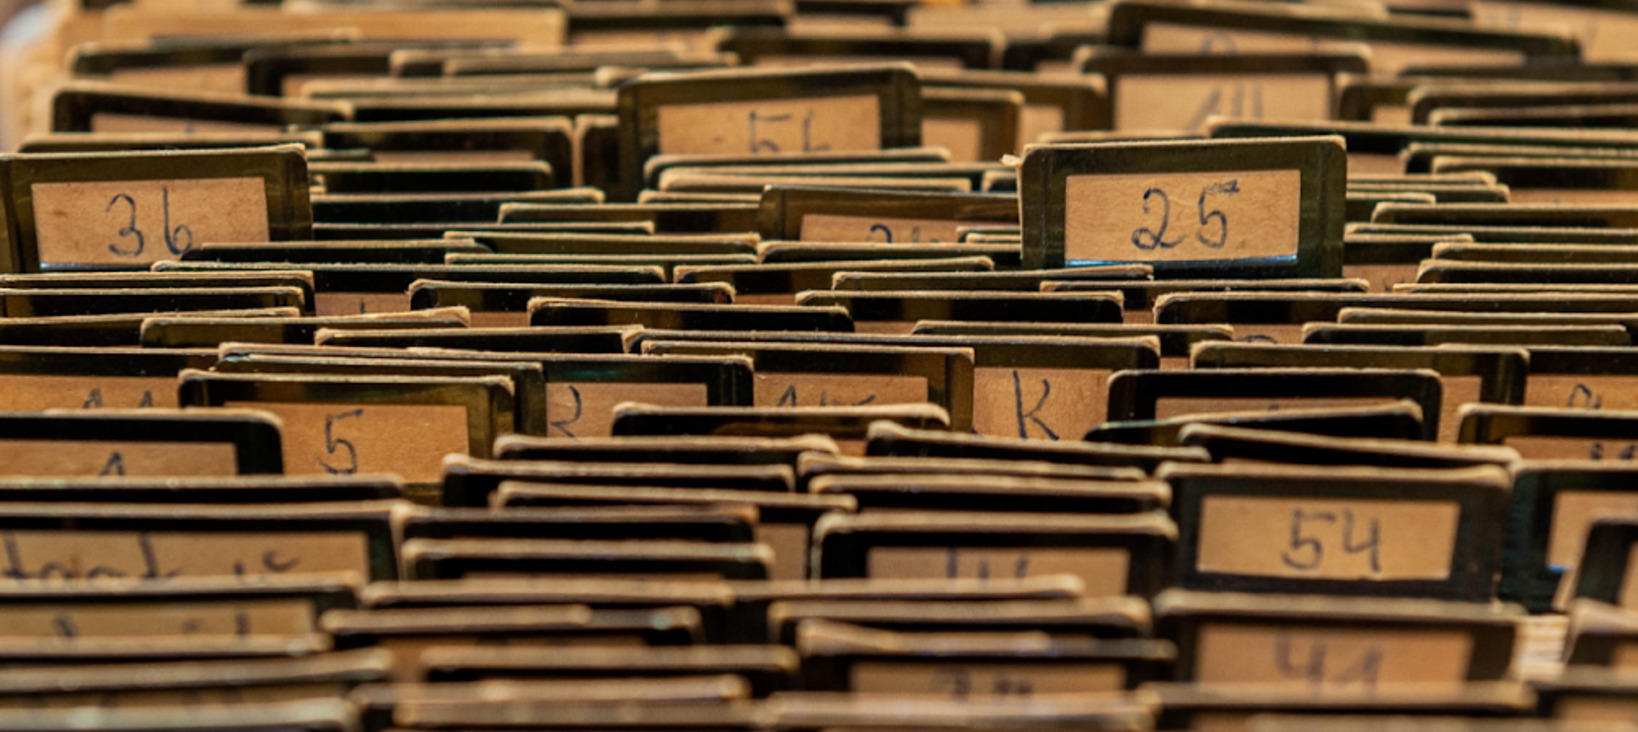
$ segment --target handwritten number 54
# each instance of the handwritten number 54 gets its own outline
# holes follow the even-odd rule
[[[1198,227],[1193,235],[1194,240],[1205,247],[1219,249],[1226,244],[1228,232],[1228,218],[1222,210],[1208,209],[1208,195],[1233,195],[1239,193],[1238,179],[1207,184],[1199,192],[1197,202]],[[1188,235],[1180,235],[1169,241],[1165,238],[1170,221],[1170,196],[1163,188],[1151,187],[1143,194],[1143,213],[1152,215],[1158,207],[1161,218],[1157,227],[1152,229],[1146,226],[1135,229],[1130,236],[1131,243],[1140,250],[1171,249],[1184,241]]]

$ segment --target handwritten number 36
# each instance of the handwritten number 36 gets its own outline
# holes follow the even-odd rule
[[[117,206],[123,205],[127,212],[127,223],[117,231],[118,236],[123,239],[134,239],[129,248],[123,248],[118,244],[108,244],[109,251],[118,256],[137,257],[142,255],[146,245],[146,235],[138,228],[137,215],[137,205],[132,195],[121,193],[112,197],[105,208],[105,212],[113,212]],[[173,255],[180,255],[192,248],[194,237],[190,227],[183,225],[171,226],[168,188],[162,188],[163,237],[167,248]]]
[[[1208,248],[1219,249],[1226,245],[1228,229],[1228,218],[1221,210],[1207,210],[1207,198],[1210,194],[1233,195],[1239,192],[1237,179],[1205,185],[1200,191],[1197,199],[1198,225],[1193,237],[1196,242]],[[1166,236],[1170,221],[1170,197],[1166,191],[1158,187],[1151,187],[1143,194],[1143,210],[1145,214],[1153,214],[1158,207],[1161,218],[1157,228],[1141,227],[1133,231],[1130,238],[1131,243],[1140,250],[1169,249],[1182,243],[1187,238],[1185,234],[1168,241]]]

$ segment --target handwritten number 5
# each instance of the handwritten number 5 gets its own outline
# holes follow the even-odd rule
[[[337,454],[338,448],[344,448],[348,456],[346,464],[338,467],[327,462],[322,458],[318,460],[320,467],[331,474],[341,474],[348,475],[357,473],[359,469],[358,458],[356,448],[351,441],[334,437],[334,430],[335,423],[344,419],[362,417],[363,409],[356,409],[336,414],[326,414],[325,419],[325,445],[327,454],[333,456]]]
[[[1237,179],[1209,185],[1201,190],[1198,200],[1198,207],[1200,228],[1196,233],[1196,239],[1203,245],[1209,248],[1220,249],[1225,245],[1227,238],[1227,217],[1221,210],[1206,211],[1206,197],[1211,194],[1233,195],[1239,192]],[[1208,239],[1204,233],[1214,219],[1217,223],[1218,228],[1216,240]]]
[[[118,235],[123,238],[134,236],[136,240],[134,250],[124,250],[115,244],[108,244],[109,251],[119,256],[136,257],[142,255],[145,245],[145,237],[137,228],[136,218],[137,212],[135,201],[130,195],[122,193],[114,196],[106,207],[104,212],[111,212],[115,205],[123,201],[129,209],[129,216],[128,223],[118,231]]]

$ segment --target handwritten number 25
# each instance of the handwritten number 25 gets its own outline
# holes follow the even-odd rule
[[[128,215],[125,225],[118,230],[117,235],[123,239],[134,238],[134,248],[125,249],[116,244],[108,244],[109,251],[118,256],[133,257],[141,256],[145,248],[146,236],[138,227],[137,216],[137,205],[131,194],[119,193],[112,197],[105,208],[105,212],[112,212],[116,206],[122,204],[126,207]],[[162,186],[163,237],[167,248],[173,255],[179,255],[191,249],[194,239],[191,228],[186,225],[172,226],[169,204],[169,189]],[[186,241],[182,241],[185,233]]]
[[[1193,236],[1195,241],[1208,248],[1219,249],[1226,245],[1228,229],[1227,216],[1221,210],[1207,209],[1207,197],[1214,194],[1231,195],[1239,193],[1238,179],[1205,185],[1199,192],[1197,202],[1198,226]],[[1130,237],[1131,243],[1140,250],[1170,249],[1183,242],[1187,237],[1183,234],[1169,241],[1165,238],[1170,221],[1170,197],[1163,188],[1151,187],[1143,194],[1143,210],[1145,214],[1152,214],[1156,205],[1160,209],[1161,219],[1157,228],[1141,227],[1133,231]]]

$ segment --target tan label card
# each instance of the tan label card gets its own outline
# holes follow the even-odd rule
[[[1512,436],[1504,439],[1502,444],[1515,448],[1525,460],[1587,460],[1621,462],[1630,462],[1638,459],[1638,441],[1618,439],[1606,439],[1575,437],[1537,436]]]
[[[1549,531],[1547,560],[1549,565],[1564,567],[1567,571],[1578,566],[1585,546],[1587,532],[1594,520],[1601,514],[1638,515],[1638,493],[1595,491],[1560,491],[1555,495],[1551,526]]]
[[[1304,323],[1258,323],[1256,324],[1234,324],[1232,328],[1235,342],[1256,343],[1265,343],[1294,345],[1303,343]]]
[[[802,580],[807,578],[807,573],[810,533],[807,524],[768,523],[759,523],[753,528],[755,541],[768,546],[775,552],[768,579],[773,580]]]
[[[1352,52],[1360,49],[1360,42],[1266,31],[1229,29],[1148,22],[1144,27],[1143,50],[1149,53],[1207,53],[1226,54]],[[1374,40],[1369,42],[1371,71],[1391,77],[1409,65],[1498,66],[1516,66],[1524,61],[1523,51],[1508,49],[1488,49],[1424,43],[1393,42]]]
[[[1161,174],[1070,175],[1066,182],[1065,223],[1065,255],[1069,261],[1180,261],[1233,260],[1296,256],[1301,202],[1301,172],[1296,170],[1267,170]]]
[[[1196,568],[1199,572],[1270,577],[1378,581],[1415,580],[1442,580],[1450,577],[1460,508],[1452,501],[1410,501],[1210,495],[1202,500]]]
[[[442,458],[447,454],[467,454],[469,445],[467,407],[452,405],[401,405],[258,402],[228,402],[224,407],[267,410],[282,418],[284,424],[282,434],[284,470],[286,475],[338,475],[396,473],[409,482],[435,482],[442,479]]]
[[[1532,374],[1528,377],[1525,401],[1526,406],[1603,410],[1638,410],[1638,375],[1582,374],[1574,375],[1552,374]]]
[[[1638,190],[1614,188],[1595,189],[1524,188],[1515,186],[1509,190],[1509,203],[1529,205],[1577,205],[1630,204],[1638,195]]]
[[[1017,148],[1020,152],[1025,145],[1036,142],[1044,134],[1063,131],[1065,124],[1063,108],[1056,105],[1041,104],[1037,105],[1026,105],[1022,108],[1019,120],[1019,139]]]
[[[1394,155],[1351,152],[1347,156],[1347,171],[1352,175],[1400,175],[1404,173],[1404,164]]]
[[[905,335],[912,333],[918,321],[906,321],[902,320],[882,321],[854,320],[854,333],[866,334]]]
[[[1619,669],[1627,669],[1638,667],[1638,642],[1628,641],[1619,641],[1613,644],[1610,660],[1610,666]]]
[[[246,90],[246,74],[243,64],[206,64],[189,66],[115,69],[109,75],[109,80],[120,84],[167,90],[183,89],[218,92],[229,94],[244,94]]]
[[[1107,380],[1112,371],[1101,369],[1025,368],[983,367],[975,370],[973,407],[975,431],[981,435],[1053,440],[1079,440],[1093,427],[1103,422],[1107,411]]]
[[[47,264],[108,265],[140,265],[173,258],[204,242],[265,242],[269,240],[268,208],[262,178],[247,178],[49,183],[34,183],[31,188],[40,262]]]
[[[927,379],[918,376],[817,373],[783,373],[763,372],[754,375],[754,406],[766,407],[874,406],[888,404],[919,404],[929,401]]]
[[[202,120],[172,117],[138,115],[98,112],[93,114],[90,121],[91,131],[98,133],[178,133],[182,134],[199,133],[276,133],[282,129],[279,125],[211,120]]]
[[[1013,662],[932,664],[863,661],[852,665],[850,672],[850,687],[855,693],[874,694],[927,694],[960,699],[989,698],[1026,698],[1038,695],[1079,694],[1122,691],[1125,687],[1126,674],[1119,665],[1111,663],[1059,664]]]
[[[1114,102],[1114,124],[1116,130],[1198,130],[1212,116],[1242,119],[1266,119],[1316,121],[1331,119],[1332,80],[1328,74],[1290,74],[1251,74],[1125,75],[1120,77]]]
[[[1472,637],[1459,631],[1419,629],[1380,629],[1245,625],[1230,623],[1207,623],[1200,629],[1196,653],[1195,682],[1209,682],[1272,684],[1337,691],[1371,691],[1381,684],[1465,684],[1472,652]]]
[[[1156,400],[1155,418],[1163,420],[1187,415],[1230,412],[1272,412],[1297,409],[1339,408],[1373,406],[1396,403],[1396,399],[1384,397],[1319,397],[1309,398],[1203,397],[1166,397]]]
[[[1553,708],[1554,719],[1575,722],[1591,722],[1630,723],[1632,719],[1638,718],[1638,698],[1595,695],[1577,695],[1572,693],[1558,699]]]
[[[876,95],[849,96],[665,105],[658,109],[659,154],[770,154],[812,152],[876,151],[881,148],[880,101]]]
[[[1480,402],[1480,393],[1482,386],[1482,377],[1475,375],[1465,376],[1444,376],[1440,377],[1441,391],[1440,421],[1437,435],[1437,439],[1442,442],[1456,442],[1460,429],[1460,410],[1463,405]]]
[[[1638,35],[1638,18],[1620,10],[1589,7],[1548,5],[1542,6],[1527,2],[1509,2],[1498,0],[1482,0],[1471,5],[1474,19],[1483,26],[1505,29],[1538,32],[1560,31],[1574,34],[1581,43],[1581,57],[1584,63],[1616,63],[1638,61],[1638,53],[1629,41]]]
[[[314,304],[315,314],[320,317],[356,315],[379,313],[401,313],[411,311],[410,295],[406,293],[368,293],[320,292],[314,294]],[[527,317],[525,313],[522,325],[527,325]]]
[[[354,573],[360,581],[369,577],[367,539],[363,534],[336,532],[231,533],[46,530],[1,531],[0,583],[21,583],[93,580],[101,578],[131,578],[160,582],[176,577],[233,576],[254,579],[273,576]]]
[[[176,377],[69,376],[13,374],[0,376],[0,393],[4,393],[7,411],[36,412],[50,409],[145,408],[174,408],[178,406]]]
[[[1638,608],[1638,544],[1634,544],[1629,548],[1626,566],[1626,571],[1622,581],[1618,602],[1618,606],[1627,609]]]
[[[699,383],[657,383],[586,382],[582,383],[548,383],[546,388],[548,437],[606,437],[611,435],[614,407],[623,402],[636,402],[675,407],[699,407],[708,405],[709,395],[707,385]]]
[[[840,242],[922,243],[953,243],[958,241],[960,228],[983,225],[990,222],[937,219],[915,219],[823,214],[807,214],[802,217],[799,237],[803,241]]]
[[[22,638],[139,637],[180,636],[194,637],[304,636],[314,631],[314,611],[311,601],[299,599],[282,600],[249,600],[237,602],[188,602],[133,604],[88,604],[54,605],[48,607],[20,606],[0,608],[0,637],[11,639]]]
[[[975,162],[981,160],[984,141],[982,125],[976,118],[934,118],[924,117],[922,121],[922,145],[942,147],[949,151],[951,162]]]
[[[353,684],[337,682],[304,683],[161,689],[149,691],[101,691],[77,693],[0,697],[0,709],[25,709],[110,708],[129,709],[158,706],[194,708],[217,705],[238,705],[312,700],[322,698],[343,698],[350,692]]]
[[[80,477],[93,476],[178,477],[231,476],[238,473],[236,445],[223,442],[166,442],[43,440],[0,440],[0,475]]]
[[[1344,264],[1342,277],[1365,280],[1371,293],[1391,293],[1396,284],[1415,283],[1420,265],[1416,263],[1407,264]],[[1354,169],[1351,157],[1348,169]]]
[[[913,579],[932,578],[961,579],[1016,579],[1062,574],[1074,575],[1084,580],[1086,597],[1120,596],[1127,593],[1130,556],[1124,548],[1086,548],[886,547],[872,547],[867,558],[868,577],[880,579]]]

